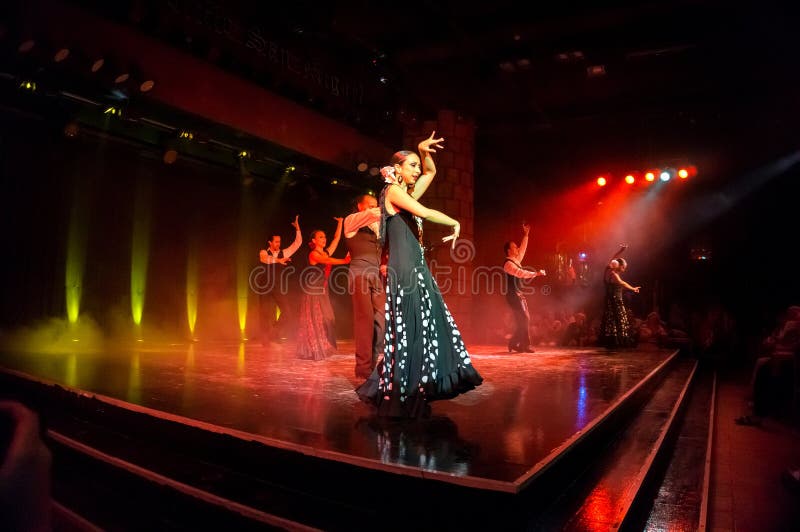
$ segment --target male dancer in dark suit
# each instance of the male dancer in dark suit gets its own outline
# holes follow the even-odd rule
[[[515,351],[533,353],[535,349],[530,345],[529,332],[529,313],[526,299],[523,293],[521,280],[534,278],[534,277],[546,275],[545,270],[531,271],[523,268],[521,263],[527,250],[528,238],[530,227],[526,223],[523,227],[523,238],[519,246],[513,241],[505,242],[504,249],[506,257],[504,263],[504,270],[506,274],[506,298],[514,316],[515,328],[508,345],[509,352]]]
[[[268,248],[259,250],[259,260],[265,266],[264,277],[259,279],[259,313],[262,345],[268,342],[279,342],[282,335],[286,334],[286,324],[291,322],[293,316],[288,291],[288,285],[282,277],[283,270],[291,261],[291,257],[303,243],[297,215],[291,225],[295,228],[295,239],[289,247],[281,250],[281,236],[277,234],[272,235],[268,241]],[[276,319],[276,309],[280,309],[280,318]]]
[[[385,294],[381,272],[381,250],[378,243],[378,236],[380,213],[375,197],[365,194],[356,199],[356,211],[345,218],[343,231],[351,259],[349,270],[350,289],[352,297],[355,350],[355,375],[360,378],[368,378],[383,352],[385,323]]]

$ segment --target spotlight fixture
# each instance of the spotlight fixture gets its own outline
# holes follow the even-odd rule
[[[136,64],[130,62],[112,58],[104,62],[106,73],[104,76],[108,83],[118,86],[125,86],[129,88],[136,87],[141,89],[141,85],[146,81],[150,81],[150,79],[144,76]]]
[[[178,134],[178,139],[193,140],[194,138],[194,133],[188,130],[180,130]]]
[[[54,62],[58,63],[63,61],[68,58],[70,54],[70,50],[67,48],[60,48],[56,53],[53,58]]]
[[[655,174],[651,171],[645,174],[645,179],[649,182],[653,182],[655,178]]]
[[[144,81],[140,83],[139,88],[140,92],[148,92],[154,88],[155,82],[152,80],[144,80]]]
[[[284,182],[287,186],[291,187],[297,184],[299,179],[297,176],[296,178],[294,172],[296,168],[294,165],[288,165],[284,167],[283,172],[280,179],[283,184]],[[308,176],[302,176],[307,177]]]
[[[597,185],[601,187],[605,186],[607,183],[607,182],[606,178],[601,176],[602,177],[598,177],[596,181]]]
[[[678,175],[681,179],[685,179],[688,178],[689,174],[687,170],[683,168],[682,168],[678,170]]]
[[[35,44],[35,40],[30,39],[25,41],[24,41],[19,45],[18,50],[21,53],[26,53],[30,51],[34,48]]]
[[[500,63],[499,64],[499,69],[503,71],[509,73],[514,72],[516,69],[514,65],[511,61],[504,61]]]
[[[249,159],[251,156],[251,152],[250,152],[246,150],[242,150],[238,152],[237,156],[241,159]]]
[[[331,183],[332,185],[336,185],[338,184],[338,180],[337,179],[333,179],[332,181],[331,179]]]
[[[635,179],[633,175],[630,174],[625,177],[625,182],[629,184],[633,184],[635,181]]]
[[[378,175],[380,171],[378,167],[377,167],[374,166],[369,169],[369,174],[374,177]]]
[[[19,88],[23,90],[26,90],[31,92],[35,92],[37,89],[37,85],[35,81],[29,80],[24,80],[19,84]]]
[[[114,106],[110,106],[105,109],[104,114],[109,115],[111,115],[120,118],[122,117],[122,109]]]
[[[669,171],[665,170],[661,172],[659,177],[662,182],[666,182],[670,180],[671,176]]]
[[[575,50],[571,51],[568,51],[557,53],[555,57],[558,61],[565,62],[569,61],[574,62],[579,61],[584,59],[584,53],[579,50]]]
[[[690,258],[695,261],[712,261],[713,252],[711,249],[704,247],[695,247],[690,250]]]
[[[163,163],[170,165],[176,162],[178,157],[178,152],[174,149],[169,149],[165,150],[163,157]]]
[[[606,75],[606,69],[604,65],[595,65],[587,67],[587,77],[598,77]]]
[[[91,73],[96,73],[103,68],[103,67],[105,63],[105,59],[101,57],[97,57],[92,63],[90,69]]]
[[[69,122],[64,129],[64,135],[69,138],[74,138],[78,135],[79,131],[79,127],[77,123],[73,122]]]
[[[372,66],[377,66],[386,59],[386,54],[382,52],[378,52],[371,58],[370,62]]]
[[[365,162],[360,162],[357,166],[357,170],[360,172],[365,172],[368,168],[368,164]]]

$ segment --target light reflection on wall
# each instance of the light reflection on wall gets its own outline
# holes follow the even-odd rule
[[[237,244],[236,281],[237,285],[236,298],[241,340],[246,340],[247,313],[250,289],[249,282],[251,268],[256,259],[258,251],[251,243],[250,235],[254,224],[255,199],[249,187],[243,185],[241,193],[240,211]]]
[[[242,267],[245,261],[239,260],[237,266],[237,304],[238,320],[241,339],[245,340],[247,339],[246,334],[249,288],[247,273],[246,275],[242,270],[247,270],[246,266]]]
[[[90,172],[86,172],[73,166],[72,172],[74,177],[67,238],[67,249],[65,275],[66,309],[69,324],[74,325],[79,317],[85,271],[91,196]],[[102,156],[99,154],[100,163],[102,163]]]
[[[197,316],[198,302],[198,247],[196,238],[192,238],[189,243],[187,256],[186,279],[186,294],[187,320],[191,338],[194,339]]]
[[[80,198],[77,189],[79,188],[76,184],[76,191],[71,210],[67,240],[67,250],[65,280],[67,317],[70,324],[75,324],[79,318],[86,258],[86,250],[88,234],[88,223],[87,216],[88,206],[85,198]]]
[[[149,179],[142,177],[139,181],[137,187],[134,211],[131,256],[131,308],[133,321],[137,326],[141,325],[142,318],[145,302],[149,253],[150,225],[151,213],[151,187]]]

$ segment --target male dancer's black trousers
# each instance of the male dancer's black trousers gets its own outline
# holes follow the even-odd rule
[[[524,296],[512,292],[507,295],[507,300],[514,316],[515,329],[509,342],[509,349],[525,350],[530,346],[529,332],[529,323],[530,319],[527,302]]]
[[[385,311],[386,298],[383,286],[383,281],[377,268],[353,268],[351,262],[350,279],[350,288],[352,296],[354,336],[356,364],[355,370],[356,376],[365,378],[370,375],[379,357],[384,353]]]

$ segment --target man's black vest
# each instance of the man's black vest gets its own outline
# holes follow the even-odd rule
[[[277,263],[265,263],[265,280],[269,291],[278,287],[280,280],[280,272],[279,268],[285,267]],[[282,248],[276,255],[273,255],[269,249],[266,250],[268,256],[273,256],[282,259],[284,256]]]
[[[378,268],[380,264],[380,248],[378,244],[378,238],[374,231],[368,227],[361,227],[352,238],[345,238],[346,242],[351,258],[350,269]]]
[[[522,279],[513,275],[509,274],[508,272],[504,272],[506,277],[506,286],[505,286],[507,298],[516,298],[520,295]],[[521,265],[512,259],[506,258],[505,262],[510,262],[514,265],[521,268]]]

